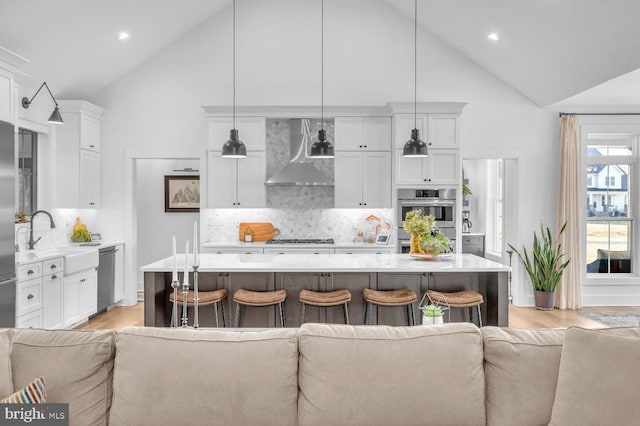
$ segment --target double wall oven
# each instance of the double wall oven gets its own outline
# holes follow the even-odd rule
[[[410,249],[409,241],[410,237],[403,229],[402,224],[407,213],[413,210],[421,210],[423,215],[430,215],[434,217],[436,226],[446,235],[450,238],[455,250],[456,228],[456,217],[455,213],[456,197],[456,189],[418,189],[400,188],[398,191],[398,205],[397,209],[398,215],[398,252],[403,253],[408,253]]]

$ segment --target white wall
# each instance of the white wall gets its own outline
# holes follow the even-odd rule
[[[124,236],[125,206],[125,156],[127,151],[186,150],[204,152],[207,130],[202,105],[230,105],[232,100],[231,8],[227,7],[104,90],[90,101],[107,109],[102,122],[102,166],[109,179],[103,179],[101,218],[110,225],[109,234]],[[524,97],[429,33],[421,30],[419,36],[417,101],[467,101],[461,125],[462,158],[518,158],[521,187],[519,202],[520,220],[519,241],[529,244],[533,229],[542,221],[553,226],[555,220],[558,137],[557,115],[537,107]],[[325,8],[325,52],[324,101],[326,105],[383,105],[390,101],[408,101],[413,99],[413,22],[384,2],[354,1],[330,2]],[[320,103],[320,27],[319,4],[292,0],[245,0],[237,4],[237,105],[316,105]],[[518,303],[532,303],[517,298]]]
[[[199,169],[199,160],[147,159],[137,159],[136,164],[136,184],[135,193],[137,217],[137,257],[139,267],[148,264],[172,254],[172,236],[176,236],[178,252],[184,252],[185,243],[188,239],[192,248],[193,222],[199,219],[199,213],[179,213],[175,212],[165,213],[164,208],[164,175],[187,174],[183,172],[174,172],[173,170],[186,168]],[[143,290],[143,272],[137,272],[138,291]]]

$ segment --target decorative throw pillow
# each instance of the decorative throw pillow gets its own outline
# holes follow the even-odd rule
[[[44,377],[40,376],[20,390],[1,400],[0,402],[4,404],[25,404],[27,403],[34,404],[46,403],[46,386]]]
[[[550,425],[579,426],[608,424],[613,425],[637,425],[640,417],[640,369],[637,364],[640,357],[640,338],[612,334],[617,330],[589,330],[573,327],[567,330],[562,351],[556,391]]]

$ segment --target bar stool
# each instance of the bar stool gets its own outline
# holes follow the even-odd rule
[[[372,307],[372,304],[384,306],[406,306],[407,313],[408,325],[415,325],[415,317],[413,304],[417,301],[417,294],[412,290],[407,288],[396,290],[374,290],[366,288],[363,291],[363,297],[366,303],[365,312],[365,324],[369,324]]]
[[[303,289],[299,292],[299,299],[302,305],[301,316],[301,324],[304,323],[306,304],[321,307],[330,307],[343,305],[344,313],[344,318],[345,324],[349,324],[348,304],[351,300],[351,293],[346,289],[324,292],[319,292]]]
[[[467,290],[455,292],[440,292],[433,290],[427,290],[426,293],[427,297],[433,302],[445,305],[452,308],[462,308],[469,307],[469,318],[470,322],[473,322],[472,315],[474,306],[477,306],[478,319],[479,327],[482,327],[482,322],[480,305],[484,302],[483,296],[478,292],[471,290]],[[449,313],[449,322],[450,320],[450,311]]]
[[[207,291],[199,291],[198,294],[199,301],[198,302],[199,307],[204,306],[213,305],[214,309],[216,323],[216,327],[219,327],[218,312],[218,303],[221,304],[223,327],[226,327],[225,312],[225,302],[228,292],[226,289],[217,289],[219,290]],[[194,308],[194,294],[193,290],[188,290],[187,295],[187,308]],[[184,301],[182,289],[177,292],[178,305],[182,306]],[[173,292],[169,292],[169,300],[172,304],[175,303]],[[175,320],[172,308],[171,325],[173,325]]]
[[[280,324],[283,329],[285,326],[285,316],[283,307],[283,303],[286,299],[286,290],[283,289],[274,291],[251,291],[243,289],[239,289],[234,292],[233,299],[236,304],[236,312],[235,316],[234,327],[240,327],[241,305],[250,306],[263,307],[265,306],[278,305],[280,314]]]

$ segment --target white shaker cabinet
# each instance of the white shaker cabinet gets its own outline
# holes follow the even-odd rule
[[[0,121],[8,122],[13,124],[15,120],[15,110],[14,87],[14,79],[13,74],[3,69],[0,69]]]
[[[256,208],[265,206],[265,188],[266,160],[264,151],[247,151],[247,157],[241,159],[223,158],[220,151],[207,151],[207,204],[209,208]]]
[[[100,153],[101,141],[100,132],[101,126],[99,121],[105,110],[85,101],[59,101],[60,107],[65,123],[56,128],[56,153],[55,158],[56,186],[55,207],[60,208],[100,208]]]
[[[62,306],[61,287],[63,279],[63,257],[19,265],[16,298],[16,328],[62,328]]]
[[[64,326],[68,327],[86,319],[91,315],[97,312],[97,273],[95,269],[90,269],[65,277],[63,288],[63,314]]]
[[[376,151],[389,151],[391,146],[391,121],[390,117],[335,117],[334,121],[335,129],[335,151],[355,151],[359,150]]]
[[[406,158],[402,156],[402,149],[395,149],[395,181],[396,185],[434,184],[457,185],[460,167],[459,153],[457,149],[429,149],[429,157],[415,158]]]
[[[387,151],[358,152],[348,151],[337,152],[334,162],[335,184],[335,208],[391,208],[391,153]]]

